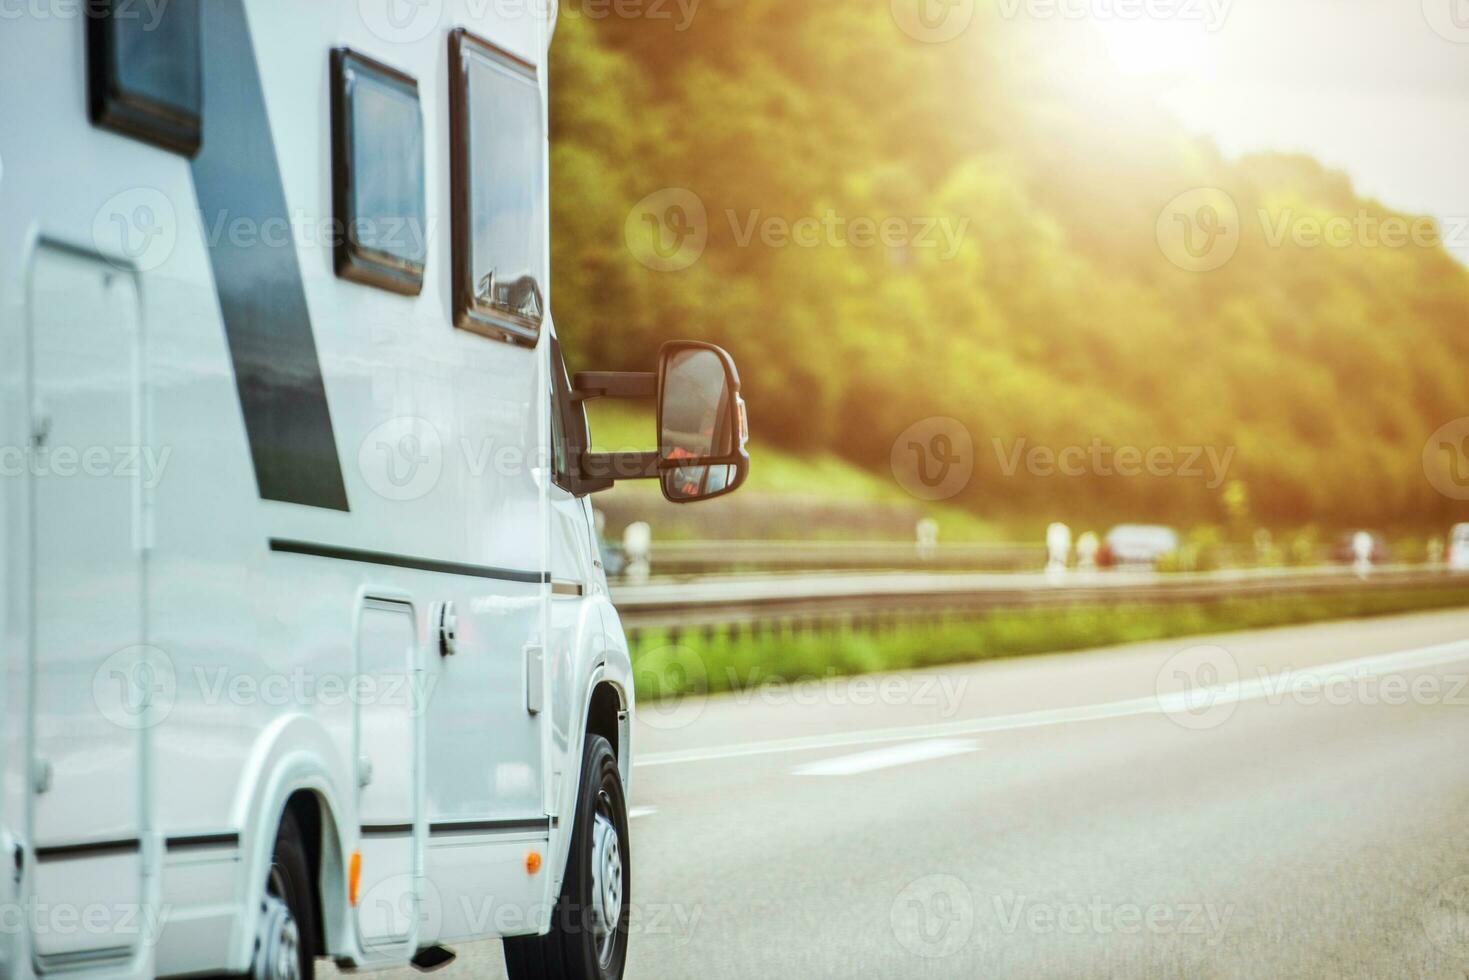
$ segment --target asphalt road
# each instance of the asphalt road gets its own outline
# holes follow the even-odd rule
[[[634,919],[629,977],[662,980],[733,978],[1096,977],[1469,977],[1469,612],[1458,611],[1151,644],[787,688],[644,709],[633,783]],[[503,977],[499,943],[465,946],[444,978]]]

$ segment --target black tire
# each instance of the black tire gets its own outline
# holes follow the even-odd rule
[[[267,891],[279,893],[296,924],[299,937],[298,950],[300,980],[314,980],[315,946],[317,933],[316,906],[313,897],[315,886],[302,833],[294,815],[288,811],[283,818],[274,849],[271,867],[267,877]]]
[[[508,939],[504,942],[506,966],[510,980],[620,980],[626,963],[631,886],[627,807],[615,754],[606,738],[590,734],[585,741],[579,794],[564,886],[553,914],[549,935]],[[605,888],[600,899],[598,885],[610,880],[611,869],[596,874],[592,865],[600,850],[604,866],[617,865],[617,914],[609,912]],[[603,917],[616,920],[615,928],[603,929]],[[615,835],[616,852],[609,848]]]
[[[244,974],[246,978],[262,975],[259,969],[262,958],[270,956],[265,946],[267,920],[280,909],[273,898],[283,903],[297,935],[297,976],[302,980],[314,980],[316,922],[316,907],[312,897],[314,884],[300,826],[292,813],[287,811],[282,818],[266,880],[266,895],[258,914],[251,972]],[[270,977],[279,975],[280,971],[265,970],[263,975]]]

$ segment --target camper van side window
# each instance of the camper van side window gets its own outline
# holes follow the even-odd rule
[[[423,122],[416,79],[347,49],[341,48],[332,51],[333,182],[335,265],[338,276],[412,296],[422,291],[427,252],[427,230]]]
[[[536,67],[459,28],[450,35],[452,216],[454,231],[454,313],[456,326],[502,340],[535,346],[545,310],[545,271],[547,247],[545,114]]]
[[[162,4],[157,11],[120,0],[91,0],[87,9],[89,107],[92,123],[191,157],[201,148],[202,76],[200,46],[200,5],[194,0]]]

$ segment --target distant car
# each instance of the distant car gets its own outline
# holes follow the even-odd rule
[[[1450,540],[1448,552],[1448,564],[1451,569],[1457,571],[1469,571],[1469,523],[1461,523],[1454,526],[1450,533]]]
[[[1119,525],[1108,532],[1097,562],[1104,567],[1123,566],[1156,566],[1161,559],[1176,552],[1179,547],[1179,536],[1173,529],[1163,526],[1137,525]]]
[[[1358,535],[1365,535],[1371,547],[1364,545],[1363,550],[1367,553],[1370,564],[1376,565],[1388,563],[1391,559],[1391,551],[1383,537],[1375,532],[1357,530],[1345,533],[1337,538],[1332,551],[1332,560],[1338,563],[1351,564],[1358,560]]]
[[[610,541],[604,537],[598,536],[598,543],[605,575],[609,578],[620,578],[626,569],[627,562],[625,552],[622,546]]]

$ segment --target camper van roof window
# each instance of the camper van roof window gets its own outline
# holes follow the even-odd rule
[[[417,83],[412,77],[344,48],[332,51],[333,191],[335,222],[335,265],[338,276],[408,295],[418,295],[422,290],[427,253],[427,225],[423,123]]]
[[[196,154],[201,144],[202,79],[200,45],[200,5],[196,2],[168,3],[146,16],[132,5],[114,0],[94,0],[88,14],[89,109],[93,123],[187,156]]]
[[[545,114],[536,67],[461,29],[451,34],[451,116],[452,218],[454,225],[455,325],[493,338],[535,346],[545,312],[545,274],[547,231]]]

